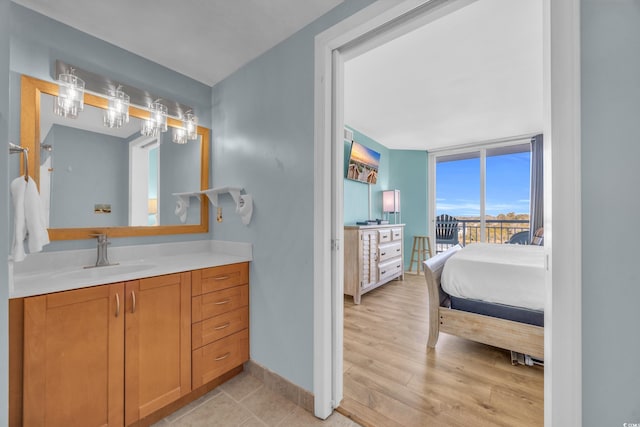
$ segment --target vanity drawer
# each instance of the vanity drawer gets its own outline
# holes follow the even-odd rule
[[[249,339],[248,328],[234,334],[197,349],[192,352],[192,388],[194,389],[218,377],[228,371],[240,365],[249,359]]]
[[[400,256],[402,252],[401,246],[401,242],[397,241],[399,242],[394,242],[380,245],[378,251],[379,249],[379,263],[389,259]]]
[[[248,306],[249,302],[249,289],[248,285],[242,285],[231,288],[196,296],[192,298],[192,323],[193,323],[226,313],[239,308]]]
[[[392,240],[401,240],[402,238],[402,228],[392,228],[391,230]]]
[[[378,229],[379,241],[381,243],[387,242],[391,241],[391,230],[389,229],[380,229],[379,231]]]
[[[398,258],[393,260],[379,264],[379,281],[387,280],[393,277],[402,273],[402,258]]]
[[[247,284],[249,280],[248,263],[239,263],[234,264],[197,270],[192,273],[192,296],[194,296],[228,288],[242,284]]]
[[[249,315],[247,307],[243,307],[227,313],[192,324],[192,350],[196,349],[244,329],[247,329],[249,324]]]

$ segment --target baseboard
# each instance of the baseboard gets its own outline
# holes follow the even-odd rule
[[[244,370],[250,374],[263,382],[266,388],[281,395],[309,412],[314,414],[314,394],[292,383],[286,379],[253,361],[254,360],[250,360],[244,363]]]

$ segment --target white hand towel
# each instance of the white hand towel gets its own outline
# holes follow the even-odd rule
[[[175,210],[175,215],[177,215],[182,223],[185,223],[187,218],[187,211],[190,204],[190,196],[186,195],[187,196],[176,196],[178,197]]]
[[[240,194],[236,211],[241,217],[242,223],[247,226],[250,223],[253,209],[252,195],[241,195]]]
[[[50,242],[48,232],[45,225],[44,214],[40,197],[35,182],[30,177],[27,183],[22,176],[13,180],[11,184],[11,191],[14,208],[14,242],[12,251],[13,259],[16,262],[24,260],[25,256],[24,245],[24,240],[28,235],[28,245],[30,253],[40,252],[44,246]]]

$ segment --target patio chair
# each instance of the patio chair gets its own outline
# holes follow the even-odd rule
[[[530,244],[530,234],[529,230],[525,230],[527,231],[523,231],[513,234],[510,238],[506,243],[511,244],[515,244],[526,245]]]
[[[444,244],[449,245],[455,245],[459,243],[458,236],[458,230],[459,222],[457,218],[446,214],[441,215],[436,217],[436,247],[439,248]]]

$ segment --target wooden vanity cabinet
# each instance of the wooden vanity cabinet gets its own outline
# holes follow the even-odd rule
[[[242,364],[249,359],[249,270],[247,262],[55,293],[10,300],[10,425],[40,426],[110,426],[149,425],[197,398],[242,371]]]
[[[126,301],[125,328],[125,425],[130,425],[185,395],[191,391],[191,273],[187,272],[142,279],[126,283],[125,288]]]
[[[186,272],[26,298],[24,302],[24,335],[23,420],[24,426],[119,426],[131,424],[191,392],[191,272]]]
[[[124,283],[113,284],[26,298],[24,304],[23,426],[122,426],[124,414]]]
[[[205,269],[192,272],[192,334],[193,388],[198,387],[241,365],[249,359],[249,274],[247,262]]]

